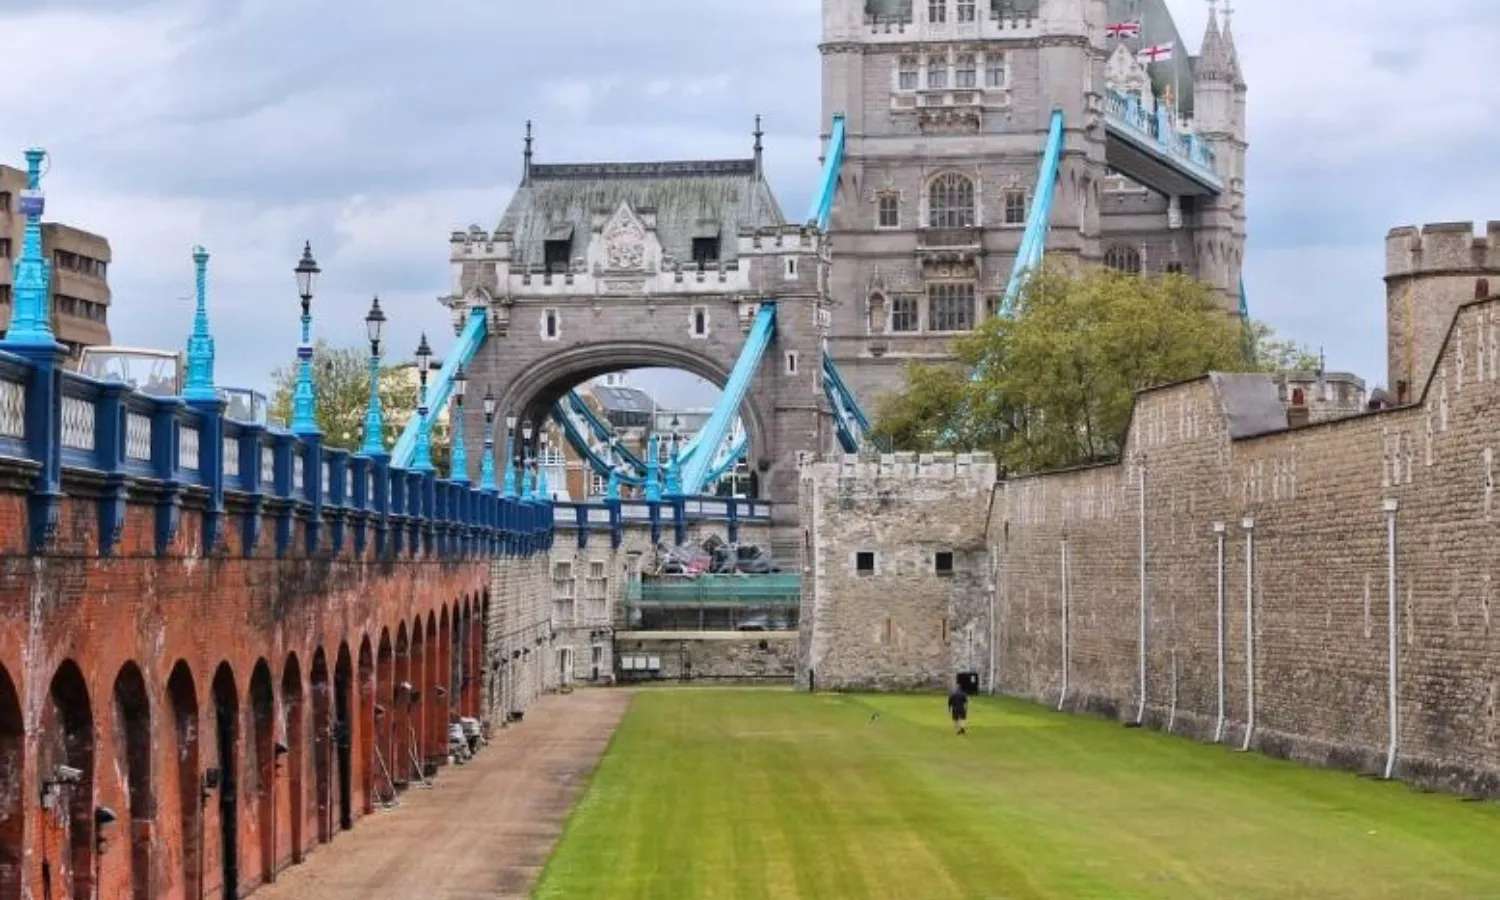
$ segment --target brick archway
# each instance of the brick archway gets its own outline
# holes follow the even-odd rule
[[[332,746],[335,777],[333,786],[337,829],[346,830],[353,827],[353,808],[354,774],[352,769],[353,757],[353,734],[355,710],[353,664],[347,641],[340,643],[335,665],[333,697]]]
[[[299,863],[303,860],[305,849],[303,834],[305,819],[305,794],[304,777],[306,762],[306,731],[303,687],[299,660],[294,651],[286,656],[283,668],[282,687],[282,705],[288,751],[286,765],[288,773],[288,817],[292,862]]]
[[[312,718],[311,722],[315,807],[317,818],[317,839],[320,844],[331,840],[333,807],[331,762],[332,752],[332,694],[325,650],[320,645],[314,653],[309,678]]]
[[[127,838],[129,847],[131,897],[135,900],[149,900],[153,896],[152,851],[155,811],[152,758],[152,732],[150,704],[144,678],[139,667],[132,661],[125,664],[118,673],[113,686],[115,770],[124,774],[128,808]]]
[[[238,813],[239,773],[238,766],[240,731],[238,694],[232,667],[226,660],[217,667],[212,685],[218,769],[219,854],[221,865],[220,895],[227,897],[237,897],[240,881]]]
[[[394,651],[395,673],[392,694],[393,715],[389,763],[396,786],[402,789],[411,779],[411,770],[409,746],[409,733],[411,726],[412,659],[411,649],[407,624],[403,621],[398,627]]]
[[[376,669],[375,750],[376,764],[379,770],[377,783],[384,801],[392,801],[395,797],[395,761],[392,755],[396,718],[395,688],[397,677],[394,654],[389,628],[382,628],[378,647]]]
[[[0,900],[19,900],[22,891],[24,848],[24,823],[22,811],[22,782],[24,770],[25,729],[18,694],[7,670],[0,665]]]
[[[355,737],[356,754],[360,776],[361,814],[373,813],[375,792],[375,775],[374,768],[376,687],[375,664],[370,638],[367,634],[361,641],[358,659],[358,692]]]
[[[258,840],[260,876],[263,880],[273,881],[275,876],[275,836],[276,828],[275,809],[276,777],[274,721],[275,717],[275,700],[269,664],[263,657],[257,660],[252,672],[249,688],[252,731],[252,738],[249,743],[250,757],[247,761],[246,773],[253,773],[254,801]]]
[[[202,799],[200,778],[199,709],[196,688],[190,667],[185,660],[179,660],[173,667],[167,683],[166,693],[172,716],[174,752],[166,756],[169,767],[175,767],[176,808],[181,852],[180,883],[184,897],[197,897],[200,893],[202,878]]]

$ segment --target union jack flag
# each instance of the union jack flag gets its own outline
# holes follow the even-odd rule
[[[1118,39],[1137,37],[1141,34],[1141,24],[1138,20],[1133,22],[1123,22],[1111,24],[1107,26],[1106,31],[1107,36]]]
[[[1139,60],[1148,64],[1167,61],[1173,59],[1175,46],[1174,42],[1160,45],[1154,45],[1141,49],[1137,55]]]

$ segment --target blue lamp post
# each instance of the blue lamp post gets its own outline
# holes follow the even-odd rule
[[[530,500],[533,494],[534,476],[533,467],[534,461],[530,451],[530,447],[533,434],[533,423],[528,419],[522,425],[522,439],[518,454],[521,472],[520,495],[522,500]]]
[[[320,433],[316,420],[316,397],[312,373],[313,347],[311,341],[311,303],[316,280],[321,271],[311,253],[310,242],[305,242],[304,252],[295,270],[301,302],[301,340],[298,350],[298,371],[293,397],[293,414],[291,430],[298,435],[315,435]]]
[[[365,420],[365,433],[361,453],[373,458],[384,454],[383,435],[383,412],[379,393],[381,362],[381,335],[386,319],[376,296],[373,300],[371,308],[365,319],[370,347],[369,371],[370,389]]]
[[[660,450],[660,439],[658,435],[653,434],[650,439],[648,450],[645,491],[645,499],[649,502],[660,502],[662,497],[661,491],[659,454]]]
[[[202,246],[196,246],[193,250],[193,259],[195,266],[196,305],[193,329],[187,344],[187,377],[183,395],[189,401],[214,401],[218,399],[214,383],[215,343],[210,331],[206,303],[206,271],[210,255]]]
[[[468,382],[468,378],[461,364],[454,373],[452,390],[453,402],[450,414],[452,429],[452,447],[450,465],[450,478],[454,483],[467,485],[469,481],[466,448],[464,442],[464,429],[463,408]]]
[[[606,501],[620,501],[620,481],[617,466],[617,457],[618,437],[612,437],[610,443],[609,463],[610,469],[606,490]]]
[[[434,468],[431,456],[429,410],[428,405],[427,382],[431,364],[432,352],[424,331],[416,352],[420,383],[419,387],[418,426],[414,457],[412,468],[420,472],[432,472]]]
[[[481,465],[481,490],[492,494],[496,492],[496,482],[494,460],[494,417],[496,409],[496,401],[491,387],[487,387],[486,393],[483,399],[484,426],[483,457]]]
[[[14,309],[6,340],[8,344],[14,344],[51,347],[56,344],[50,325],[50,266],[43,253],[41,219],[44,209],[44,196],[41,191],[41,162],[47,155],[40,147],[25,150],[28,174],[27,189],[22,193],[20,207],[26,218],[21,256],[17,260],[14,267]]]
[[[517,496],[517,470],[519,462],[520,449],[516,440],[518,424],[516,416],[508,416],[506,422],[506,451],[505,456],[506,464],[503,488],[504,496],[514,500]]]

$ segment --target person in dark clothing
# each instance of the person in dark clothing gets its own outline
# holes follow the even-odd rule
[[[964,735],[966,731],[968,696],[962,688],[956,687],[948,698],[948,706],[957,735]]]

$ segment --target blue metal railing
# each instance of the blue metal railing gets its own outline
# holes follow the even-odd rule
[[[750,385],[776,330],[776,303],[764,300],[760,306],[744,345],[722,393],[721,399],[700,432],[699,451],[694,453],[683,465],[682,480],[682,492],[687,495],[699,494],[709,481],[708,476],[714,464],[713,451],[720,447],[728,435]]]
[[[445,359],[442,367],[436,378],[429,382],[427,398],[428,415],[424,418],[413,414],[392,451],[391,466],[399,468],[410,467],[415,453],[418,430],[426,424],[427,428],[445,406],[453,385],[453,378],[459,367],[468,367],[487,336],[487,309],[477,308],[470,311],[468,320],[456,343]]]
[[[1108,125],[1135,136],[1173,163],[1188,170],[1197,179],[1216,190],[1222,190],[1223,183],[1218,171],[1216,156],[1213,150],[1194,134],[1182,134],[1178,132],[1165,108],[1160,106],[1154,116],[1145,109],[1137,96],[1107,89],[1104,96],[1105,121]]]
[[[824,167],[817,190],[812,199],[809,211],[805,221],[826,232],[828,227],[845,153],[845,116],[836,113],[832,120],[832,126],[825,156]]]

